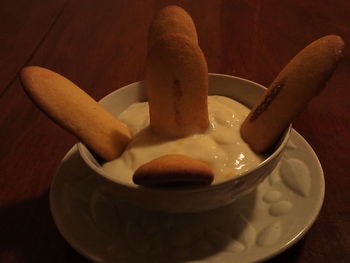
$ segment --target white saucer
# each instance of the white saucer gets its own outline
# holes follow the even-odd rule
[[[322,168],[313,150],[301,136],[293,129],[288,147],[281,162],[274,172],[251,193],[231,205],[211,211],[197,214],[167,214],[142,210],[124,203],[112,201],[98,189],[95,179],[90,173],[74,147],[66,155],[57,171],[52,184],[50,196],[52,215],[60,232],[73,248],[93,262],[167,262],[171,263],[190,262],[222,263],[231,262],[247,263],[265,260],[283,251],[298,241],[312,225],[322,206],[324,194],[324,180]]]

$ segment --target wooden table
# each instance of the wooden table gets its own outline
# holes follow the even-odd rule
[[[25,65],[38,65],[52,69],[67,77],[97,99],[126,84],[144,79],[147,29],[156,9],[177,1],[151,0],[46,0],[3,0],[0,4],[0,215],[0,262],[87,262],[87,260],[74,251],[59,234],[50,213],[48,193],[53,173],[62,158],[77,140],[54,124],[29,101],[19,83],[18,73]],[[321,1],[305,0],[265,1],[195,0],[176,2],[190,12],[196,24],[202,49],[206,56],[210,72],[224,73],[249,79],[267,86],[290,58],[311,41],[328,34],[337,34],[350,44],[350,24],[349,20],[350,0],[325,0]],[[326,194],[323,208],[314,225],[301,241],[268,262],[350,262],[350,158],[348,152],[350,148],[350,71],[349,49],[347,49],[343,60],[327,87],[307,108],[294,123],[294,127],[310,144],[317,154],[324,169],[326,185]]]

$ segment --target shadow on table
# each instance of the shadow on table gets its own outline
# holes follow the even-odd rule
[[[38,263],[43,262],[88,262],[71,248],[60,235],[54,223],[50,212],[49,203],[49,193],[47,192],[40,197],[0,208],[0,262],[34,262]]]

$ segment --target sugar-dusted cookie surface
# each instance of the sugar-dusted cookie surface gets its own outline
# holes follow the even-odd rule
[[[148,55],[146,65],[146,74],[145,83],[149,105],[150,115],[150,126],[153,131],[161,135],[171,137],[179,137],[186,136],[191,134],[204,132],[209,127],[207,98],[208,92],[208,72],[205,58],[199,46],[180,34],[168,34],[161,37],[155,42]]]
[[[143,186],[171,186],[210,185],[214,178],[214,175],[210,167],[204,162],[182,155],[165,155],[155,159],[139,167],[135,172],[133,178],[134,183]]]
[[[343,54],[344,42],[339,36],[329,35],[316,40],[301,51],[293,58],[279,74],[267,90],[261,100],[257,103],[241,126],[241,136],[250,146],[255,152],[260,153],[267,151],[278,139],[281,134],[293,120],[305,107],[312,98],[319,93],[333,73],[339,61]]]
[[[58,124],[77,137],[105,160],[111,160],[120,156],[126,145],[131,139],[130,133],[127,127],[108,112],[92,98],[68,79],[50,70],[41,67],[33,66],[23,68],[20,74],[22,83],[27,94],[38,107],[53,120]]]
[[[158,38],[166,34],[173,33],[180,34],[187,37],[194,43],[198,44],[198,39],[196,29],[193,21],[190,15],[182,8],[174,5],[170,5],[163,8],[158,11],[155,16],[150,26],[148,37],[148,48],[150,49]]]

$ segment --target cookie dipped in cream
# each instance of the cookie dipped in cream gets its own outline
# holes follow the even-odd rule
[[[149,119],[148,102],[143,102],[132,104],[119,115],[118,119],[127,125],[134,137],[122,155],[117,159],[107,162],[103,165],[103,169],[109,174],[126,183],[133,184],[132,177],[135,170],[142,165],[154,159],[167,154],[179,154],[191,157],[206,163],[211,167],[214,173],[214,183],[221,182],[238,176],[243,173],[256,167],[265,159],[265,155],[259,155],[253,152],[245,142],[241,139],[239,131],[241,124],[249,113],[249,109],[238,102],[226,97],[220,96],[208,96],[208,105],[210,125],[206,132],[176,139],[170,139],[154,134],[149,127]]]

